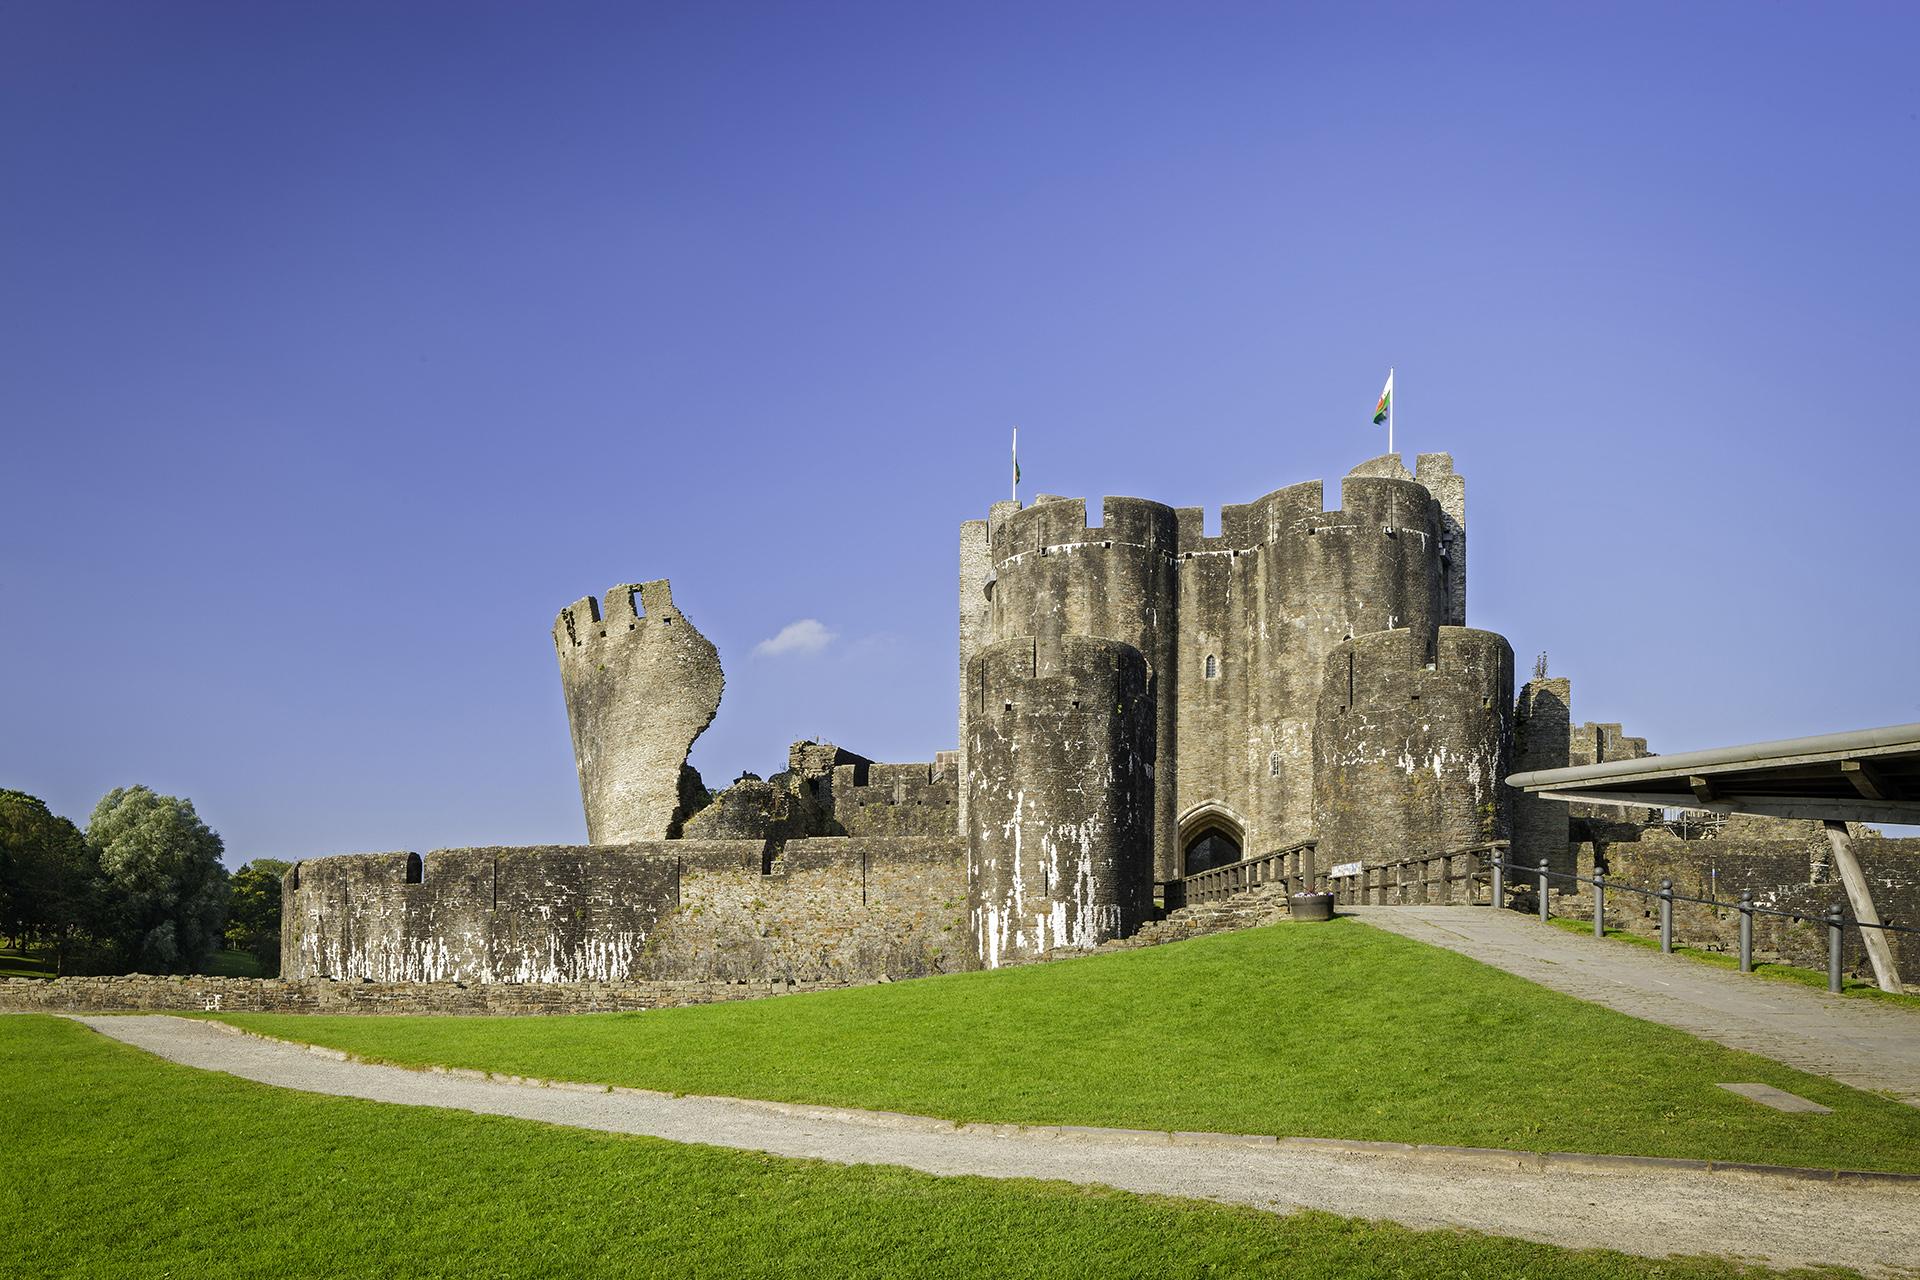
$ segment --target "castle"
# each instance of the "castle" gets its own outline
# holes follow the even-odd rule
[[[1127,937],[1174,899],[1183,877],[1260,852],[1300,845],[1302,873],[1473,846],[1511,834],[1515,713],[1513,651],[1502,636],[1466,627],[1466,489],[1448,454],[1421,454],[1412,473],[1392,454],[1354,468],[1330,507],[1319,482],[1298,484],[1221,512],[1218,534],[1206,534],[1203,510],[1108,497],[1095,523],[1085,501],[1051,496],[998,504],[960,529],[958,744],[928,763],[879,764],[830,743],[796,742],[784,771],[710,793],[686,757],[718,710],[725,680],[717,650],[676,607],[667,581],[625,585],[561,609],[553,629],[588,828],[589,845],[336,856],[299,862],[285,878],[283,954],[288,975],[478,982],[706,978],[856,979],[998,965]],[[1534,820],[1535,835],[1553,847],[1552,823]]]

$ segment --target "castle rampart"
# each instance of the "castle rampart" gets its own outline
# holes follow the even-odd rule
[[[973,967],[967,931],[964,843],[953,836],[794,840],[767,866],[763,842],[674,840],[619,846],[561,846],[440,850],[421,858],[407,853],[338,856],[296,863],[283,882],[283,969],[288,978],[534,983],[651,980],[696,981],[780,977],[805,983],[910,976]]]

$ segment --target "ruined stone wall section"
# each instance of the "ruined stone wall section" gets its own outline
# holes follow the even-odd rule
[[[1515,708],[1513,756],[1509,772],[1524,772],[1567,767],[1570,762],[1570,681],[1564,678],[1546,677],[1530,681],[1521,689]],[[1512,796],[1513,812],[1512,861],[1530,867],[1545,859],[1553,871],[1572,871],[1568,804],[1517,791]]]
[[[972,946],[988,968],[1062,949],[1085,949],[1134,932],[1152,911],[1154,714],[1149,667],[1137,648],[1105,638],[1066,636],[1044,642],[1022,637],[1000,642],[977,652],[968,670],[972,829],[967,872]]]
[[[960,794],[955,769],[936,763],[872,764],[859,773],[851,766],[836,767],[831,778],[832,815],[834,820],[848,836],[926,836],[951,835],[954,826],[953,815]],[[863,773],[865,783],[854,780]]]
[[[959,542],[958,655],[958,739],[959,777],[965,778],[967,769],[968,707],[966,692],[966,671],[973,654],[991,639],[991,604],[988,589],[993,573],[988,520],[963,521]],[[960,788],[955,814],[956,832],[964,838],[967,828],[967,802],[965,790]]]
[[[628,845],[441,850],[422,858],[410,853],[349,855],[298,862],[283,879],[283,970],[289,979],[328,978],[397,982],[527,983],[742,980],[855,981],[884,974],[896,977],[968,967],[964,841],[944,833],[936,838],[822,839],[789,841],[769,868],[765,843],[758,840],[677,840]]]
[[[693,742],[716,715],[725,682],[716,648],[675,610],[668,581],[614,586],[606,595],[604,608],[590,596],[560,611],[553,629],[590,843],[611,844],[676,837],[691,809],[697,782],[686,763]]]
[[[1416,455],[1416,479],[1433,495],[1441,511],[1440,533],[1443,568],[1443,622],[1447,625],[1466,626],[1467,555],[1465,479],[1455,472],[1453,457],[1447,453],[1428,453]]]
[[[1433,639],[1409,629],[1360,635],[1337,646],[1325,665],[1317,725],[1316,818],[1319,862],[1327,865],[1356,861],[1372,865],[1426,852],[1436,853],[1508,837],[1510,789],[1503,782],[1511,741],[1513,661],[1510,645],[1496,633],[1442,626]]]

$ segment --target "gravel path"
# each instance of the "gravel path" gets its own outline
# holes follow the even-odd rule
[[[1622,943],[1568,933],[1519,912],[1460,906],[1340,907],[1373,926],[1463,954],[1551,988],[1862,1089],[1887,1093],[1920,1107],[1920,1010],[1858,998],[1840,999],[1820,990],[1741,974]]]
[[[988,1125],[955,1126],[919,1117],[583,1086],[548,1087],[490,1079],[473,1072],[425,1072],[361,1063],[193,1020],[151,1015],[76,1018],[102,1033],[179,1063],[287,1088],[408,1105],[431,1106],[837,1162],[894,1164],[936,1174],[1054,1179],[1205,1199],[1282,1213],[1303,1207],[1423,1228],[1460,1227],[1574,1247],[1600,1247],[1657,1257],[1673,1253],[1712,1253],[1786,1265],[1838,1263],[1881,1274],[1910,1274],[1920,1258],[1920,1184],[1798,1181],[1750,1174],[1673,1169],[1604,1170],[1551,1163],[1498,1167],[1485,1157],[1318,1151],[1311,1144],[1148,1133],[1050,1131]]]

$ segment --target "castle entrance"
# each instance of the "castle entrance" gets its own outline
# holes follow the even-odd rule
[[[1182,875],[1190,875],[1240,861],[1243,855],[1241,835],[1237,829],[1222,819],[1213,818],[1183,831],[1182,848],[1183,852]]]

